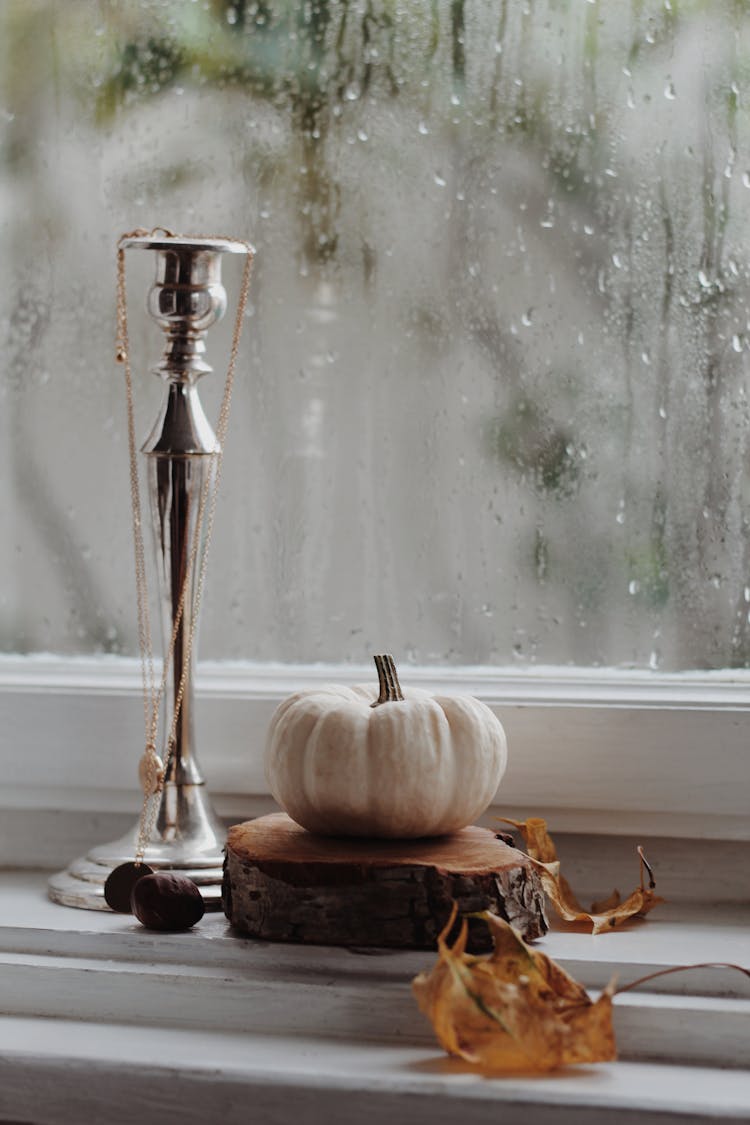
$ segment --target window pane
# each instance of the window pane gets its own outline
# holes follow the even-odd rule
[[[737,2],[527,0],[523,3],[417,0],[148,2],[9,0],[0,8],[2,261],[2,512],[0,635],[5,651],[137,651],[122,374],[114,363],[114,244],[120,231],[163,224],[181,232],[250,236],[259,249],[239,369],[202,627],[201,656],[293,661],[360,661],[379,649],[419,662],[628,664],[666,669],[749,665],[750,586],[743,488],[747,464],[748,222],[750,199],[748,20]],[[146,373],[161,353],[160,332],[142,311],[154,264],[132,253],[128,265],[140,433],[145,437],[161,401],[158,380]],[[214,370],[200,385],[208,414],[217,415],[232,316],[207,339]],[[238,291],[238,263],[225,263],[231,305]]]

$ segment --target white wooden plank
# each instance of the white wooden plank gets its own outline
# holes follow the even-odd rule
[[[434,1042],[431,1028],[417,1009],[407,981],[384,981],[362,973],[343,977],[332,971],[325,980],[317,972],[304,980],[301,970],[294,981],[274,979],[262,962],[244,970],[199,966],[152,966],[147,964],[1,953],[0,958],[0,990],[5,1014],[63,1018],[72,1015],[84,1022],[116,1022],[138,1026],[176,1027],[246,1033],[259,1026],[268,1035],[372,1041],[397,1041],[413,1044]],[[614,1027],[621,1058],[741,1068],[750,1068],[750,995],[747,1000],[655,994],[645,991],[624,996],[615,1002]]]
[[[517,1076],[490,1078],[473,1074],[460,1061],[445,1059],[433,1047],[270,1037],[256,1032],[244,1035],[144,1028],[136,1035],[130,1027],[0,1017],[0,1116],[45,1125],[75,1125],[104,1120],[110,1125],[158,1125],[178,1119],[184,1125],[221,1121],[223,1125],[246,1125],[249,1118],[267,1125],[353,1125],[380,1125],[387,1120],[418,1125],[455,1125],[456,1119],[471,1125],[548,1125],[607,1124],[671,1125],[675,1123],[748,1122],[750,1076],[746,1072],[622,1062],[581,1068],[539,1078]]]
[[[258,942],[233,935],[222,914],[207,914],[195,929],[187,933],[155,934],[147,932],[130,916],[62,907],[47,900],[45,874],[38,872],[0,872],[0,952],[203,966],[207,964],[226,971],[244,967],[253,972],[291,981],[298,978],[363,975],[375,980],[405,982],[432,962],[429,952],[370,950],[365,954],[354,951]],[[712,906],[667,903],[630,927],[595,937],[583,932],[556,928],[534,946],[555,958],[590,988],[602,987],[616,972],[623,984],[649,972],[674,965],[714,961],[744,964],[750,963],[750,905]],[[740,974],[719,970],[702,970],[694,973],[674,974],[648,987],[653,992],[750,998],[750,982]]]
[[[356,952],[334,948],[273,945],[234,937],[221,917],[210,916],[188,934],[160,935],[143,931],[132,918],[71,910],[42,901],[38,877],[30,885],[5,877],[0,903],[5,921],[0,927],[0,993],[6,1015],[76,1017],[80,1020],[246,1032],[259,1025],[267,1034],[430,1042],[433,1036],[410,994],[412,976],[435,963],[430,952]],[[688,975],[665,977],[660,993],[646,987],[616,1000],[615,1029],[622,1057],[740,1067],[750,1066],[750,982],[743,975],[701,971],[702,996],[690,991]],[[579,933],[552,933],[537,944],[590,987],[617,968],[624,983],[662,966],[694,961],[739,959],[748,942],[739,912],[714,915],[713,926],[673,909],[660,921],[654,917],[628,931],[594,937]]]

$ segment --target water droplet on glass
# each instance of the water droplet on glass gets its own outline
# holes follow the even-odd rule
[[[533,308],[529,308],[522,316],[522,324],[526,327],[530,327],[532,324],[532,318]]]
[[[658,651],[655,650],[651,652],[649,659],[649,668],[656,671],[659,667],[661,662],[661,657]]]
[[[628,588],[629,594],[633,596],[637,595],[640,590],[640,582],[634,579],[629,582]]]
[[[346,88],[345,95],[345,99],[348,101],[356,101],[360,96],[360,89],[358,85],[352,84]]]
[[[750,172],[745,171],[742,176],[742,183],[746,188],[750,188]]]
[[[422,135],[429,135],[430,130],[428,126],[424,120],[420,120],[418,127],[418,132]]]
[[[226,21],[231,25],[235,25],[237,21],[238,16],[236,8],[232,7],[228,7],[226,11]]]
[[[676,94],[674,85],[670,80],[666,86],[664,90],[664,96],[669,100],[676,100]]]
[[[362,128],[360,128],[357,133],[357,136],[360,141],[365,142],[368,140],[368,135],[366,131]]]
[[[438,173],[434,173],[434,181],[437,186],[441,187],[445,187],[447,181]]]
[[[641,359],[644,365],[650,366],[651,362],[650,352],[647,349],[641,352]]]
[[[750,586],[744,586],[744,599],[746,603],[750,603]]]
[[[743,343],[742,339],[738,334],[734,334],[732,338],[732,344],[733,350],[737,353],[741,353],[743,349]]]
[[[612,261],[616,269],[622,268],[622,259],[618,253],[614,253],[612,256]]]
[[[450,101],[453,106],[461,106],[461,101],[460,96],[454,92],[451,96]]]
[[[625,515],[624,511],[619,511],[616,515],[616,521],[619,525],[623,525],[625,522]]]
[[[702,288],[707,289],[711,289],[711,283],[703,269],[698,272],[698,280]]]
[[[658,411],[659,419],[666,420],[667,416],[667,412],[664,406],[660,406]]]

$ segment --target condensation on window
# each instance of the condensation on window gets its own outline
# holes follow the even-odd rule
[[[123,380],[113,361],[115,239],[138,226],[251,237],[257,248],[201,630],[200,656],[263,661],[363,661],[375,650],[418,663],[622,665],[665,670],[749,666],[750,574],[745,503],[748,427],[750,145],[750,28],[742,5],[724,0],[485,0],[306,0],[66,0],[7,0],[0,11],[0,198],[2,202],[0,647],[7,652],[137,652]],[[142,311],[152,263],[133,260],[129,272],[139,431],[145,436],[159,407],[160,382],[148,373],[161,351],[160,332]],[[207,339],[215,371],[200,383],[208,414],[217,412],[231,329],[231,317]],[[238,297],[238,267],[225,263],[230,306]]]

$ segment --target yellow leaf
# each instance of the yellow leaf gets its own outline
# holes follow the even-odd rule
[[[524,823],[506,818],[498,818],[506,823],[510,823],[521,831],[528,853],[539,873],[544,891],[560,917],[569,922],[591,922],[593,935],[614,929],[634,916],[643,916],[664,900],[654,894],[655,883],[651,869],[640,846],[637,850],[640,860],[640,885],[623,901],[616,890],[605,900],[592,904],[591,911],[586,911],[580,904],[565,878],[560,874],[560,865],[555,846],[547,830],[546,822],[541,818],[528,818]],[[649,878],[648,888],[644,884],[644,871],[648,872]]]
[[[613,981],[594,1003],[584,988],[545,954],[532,950],[506,921],[488,912],[481,914],[492,930],[495,951],[486,958],[466,954],[467,922],[464,918],[459,935],[452,947],[445,941],[456,917],[456,908],[438,940],[438,961],[430,973],[421,973],[412,983],[417,1002],[432,1024],[439,1042],[446,1051],[493,1072],[548,1071],[570,1064],[613,1060],[616,1056],[612,1019]]]

